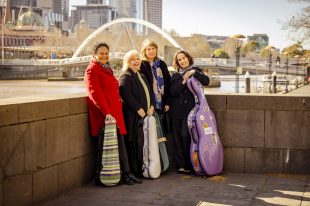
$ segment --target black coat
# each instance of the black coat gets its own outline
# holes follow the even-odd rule
[[[170,108],[169,113],[171,118],[178,119],[184,119],[188,117],[188,115],[195,105],[195,100],[193,95],[188,88],[186,84],[182,84],[183,79],[183,75],[180,73],[174,73],[171,78],[169,92],[170,90],[170,96],[169,100],[170,104]],[[201,69],[197,67],[194,67],[190,70],[194,69],[196,70],[194,74],[193,75],[198,81],[202,83],[202,85],[207,86],[209,83],[209,77],[203,73]]]
[[[120,86],[119,90],[122,101],[124,118],[127,132],[127,138],[129,138],[125,140],[131,141],[135,140],[135,134],[138,123],[142,118],[138,115],[137,111],[142,108],[147,112],[147,101],[144,89],[138,78],[137,74],[130,69],[129,69],[120,76],[119,81]],[[154,100],[152,94],[151,96],[150,87],[146,78],[142,73],[141,76],[146,84],[149,90],[150,96],[150,105],[154,105]]]
[[[163,75],[164,81],[164,93],[162,101],[162,105],[163,107],[168,104],[167,99],[168,101],[169,91],[169,87],[170,79],[171,77],[166,64],[164,61],[160,60],[160,67]],[[152,96],[154,97],[153,90],[153,78],[152,69],[148,61],[143,60],[140,68],[140,72],[146,76],[152,92]]]

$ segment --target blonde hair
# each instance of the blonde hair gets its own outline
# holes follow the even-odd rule
[[[155,41],[147,39],[143,41],[142,46],[141,52],[142,58],[142,59],[147,61],[149,60],[146,54],[146,49],[148,46],[152,46],[156,48],[157,52],[156,50],[156,55],[154,59],[155,60],[159,59],[158,58],[158,46],[155,42]]]
[[[123,72],[127,71],[128,67],[129,69],[129,64],[132,57],[134,56],[138,56],[140,59],[140,55],[138,51],[136,50],[132,50],[128,51],[125,55],[123,59],[123,65],[122,70]]]

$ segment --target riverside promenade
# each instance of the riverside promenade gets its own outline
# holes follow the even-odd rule
[[[206,95],[209,103],[216,116],[218,129],[224,149],[224,172],[218,176],[206,178],[197,177],[193,175],[186,175],[176,174],[172,154],[172,141],[167,136],[167,143],[171,166],[169,171],[156,180],[144,180],[143,184],[130,186],[122,185],[109,188],[95,187],[93,181],[96,155],[94,141],[89,137],[87,105],[83,86],[78,89],[77,93],[71,93],[58,94],[46,92],[46,96],[41,96],[39,90],[37,96],[30,96],[22,90],[14,90],[13,93],[21,93],[26,96],[20,97],[5,98],[0,100],[0,206],[23,205],[168,205],[217,205],[221,206],[230,205],[289,205],[310,206],[310,86],[306,85],[287,94],[238,94],[230,93],[224,94],[214,93]],[[64,84],[55,84],[60,91],[70,85]]]
[[[218,206],[229,206],[227,205],[242,206],[285,205],[290,206],[310,206],[310,176],[300,175],[266,174],[267,175],[232,173],[224,173],[217,176],[207,178],[197,177],[193,175],[186,175],[176,174],[171,168],[167,174],[163,174],[159,179],[153,180],[145,179],[142,184],[138,184],[131,186],[123,185],[109,188],[99,187],[95,187],[92,182],[85,186],[76,189],[54,200],[45,203],[44,206],[52,206],[56,205],[67,206],[158,206]]]
[[[62,205],[65,206],[76,206],[74,205],[85,206],[91,205],[98,206],[104,205],[141,206],[197,206],[226,206],[230,205],[237,206],[256,206],[271,205],[304,206],[310,206],[310,174],[306,175],[298,175],[275,173],[258,174],[230,173],[223,173],[217,176],[211,177],[199,177],[192,175],[187,175],[177,174],[172,167],[170,170],[159,178],[154,180],[144,179],[143,184],[137,184],[132,186],[122,185],[114,187],[96,187],[93,182],[78,188],[44,204],[46,206]],[[308,85],[288,93],[293,96],[298,95],[310,95],[310,86]]]

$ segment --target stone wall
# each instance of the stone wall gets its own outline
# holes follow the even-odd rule
[[[310,174],[310,97],[269,95],[268,96],[246,95],[233,95],[211,95],[207,96],[211,108],[214,108],[221,140],[224,147],[224,170],[230,172],[259,173],[287,173]]]
[[[33,98],[22,98],[6,100],[0,100],[0,205],[36,205],[49,199],[54,198],[90,181],[94,173],[95,152],[94,141],[88,136],[88,123],[86,99],[83,95],[60,96]],[[292,96],[273,96],[209,94],[207,99],[216,116],[220,137],[224,147],[224,171],[229,172],[254,173],[287,173],[310,174],[310,97]],[[169,137],[168,142],[170,156],[172,160],[171,139]]]
[[[44,201],[58,196],[77,187],[89,182],[93,176],[94,168],[94,143],[88,134],[88,121],[85,97],[68,98],[64,97],[59,99],[42,101],[25,99],[8,102],[0,102],[0,205],[36,205]]]

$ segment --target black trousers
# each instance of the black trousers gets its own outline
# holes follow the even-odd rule
[[[190,149],[191,139],[187,124],[187,119],[177,119],[171,118],[171,125],[173,140],[175,151],[175,156],[176,166],[179,170],[179,168],[183,168],[187,170],[192,170],[192,166],[190,158]]]
[[[124,136],[120,134],[118,129],[117,128],[117,133],[118,145],[119,153],[120,167],[122,176],[126,175],[131,172],[130,171],[128,160],[127,151],[124,142]],[[97,153],[96,172],[96,177],[99,178],[100,176],[100,172],[102,168],[102,155],[103,147],[104,133],[104,129],[102,129],[97,139]]]
[[[143,123],[143,119],[140,119],[137,123],[135,127],[136,128],[134,136],[132,141],[127,140],[130,138],[124,137],[126,138],[125,145],[127,149],[128,155],[128,161],[130,166],[130,170],[135,176],[139,177],[143,177],[142,173],[143,173],[142,169],[143,163],[143,150],[144,142]]]

